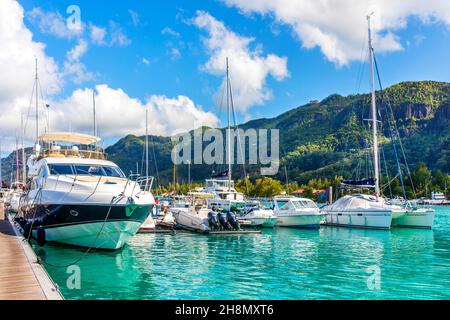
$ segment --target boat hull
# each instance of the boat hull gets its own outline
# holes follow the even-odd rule
[[[392,221],[392,210],[378,210],[374,211],[358,210],[353,211],[339,212],[325,212],[325,220],[327,225],[336,226],[351,227],[356,228],[379,229],[390,229]]]
[[[323,218],[323,214],[300,214],[298,215],[287,215],[283,216],[281,215],[277,215],[277,219],[276,226],[278,227],[282,227],[301,228],[316,229],[320,228],[320,223]]]
[[[86,247],[97,249],[120,249],[139,229],[139,228],[149,215],[153,204],[143,205],[131,204],[123,205],[111,205],[75,204],[73,205],[39,205],[30,210],[25,218],[32,226],[33,232],[33,236],[37,237],[37,229],[42,227],[45,231],[45,241],[55,242],[77,246]]]
[[[68,245],[84,247],[91,247],[95,249],[116,250],[124,246],[128,241],[130,237],[134,236],[139,229],[141,223],[137,221],[106,221],[105,223],[101,222],[83,223],[75,225],[58,226],[50,227],[45,227],[46,241],[59,243]],[[36,230],[33,230],[33,236],[36,237]]]
[[[200,232],[205,232],[210,231],[210,229],[206,218],[202,217],[187,210],[177,210],[172,213],[175,219],[176,225],[179,228],[191,231]]]
[[[273,217],[267,218],[265,222],[263,223],[261,227],[266,228],[271,228],[275,227],[278,221],[278,218],[274,216]]]
[[[395,225],[399,227],[418,228],[428,229],[432,229],[434,224],[435,210],[420,209],[408,211],[407,210],[406,214],[401,217],[395,221]]]
[[[251,227],[261,227],[263,226],[267,219],[268,218],[262,217],[254,217],[252,218],[240,217],[237,219],[241,222],[248,222],[244,225]]]

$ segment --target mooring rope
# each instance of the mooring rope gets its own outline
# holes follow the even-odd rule
[[[66,268],[72,265],[74,265],[78,263],[92,250],[104,228],[109,217],[113,204],[114,200],[117,196],[113,196],[111,200],[110,205],[104,220],[100,229],[91,245],[89,246],[87,250],[71,263],[62,265],[54,264],[49,262],[45,259],[38,258],[38,262],[42,264],[43,263],[49,266],[57,268]],[[119,200],[125,196],[122,193],[119,197],[118,201]]]

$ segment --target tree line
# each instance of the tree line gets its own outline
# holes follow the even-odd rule
[[[237,180],[235,184],[235,189],[248,197],[271,197],[282,194],[291,194],[297,190],[302,190],[302,196],[314,199],[318,197],[316,190],[323,190],[330,186],[335,187],[341,186],[341,181],[344,177],[338,176],[331,178],[320,178],[308,180],[308,183],[299,183],[295,180],[283,182],[271,177],[266,176],[254,179],[245,178]],[[438,169],[433,171],[427,167],[425,163],[419,162],[410,175],[403,175],[403,180],[406,194],[408,199],[412,199],[420,197],[429,197],[432,191],[447,193],[450,186],[450,175]],[[195,182],[190,184],[184,183],[170,183],[164,186],[157,186],[155,192],[158,194],[172,193],[179,194],[185,194],[198,188],[204,187],[204,183]],[[393,177],[383,176],[381,183],[383,194],[388,197],[403,196],[403,189],[401,185],[399,176]]]

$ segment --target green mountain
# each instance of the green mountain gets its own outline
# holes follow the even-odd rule
[[[370,128],[366,119],[370,118],[370,94],[351,95],[346,97],[334,94],[319,102],[313,102],[293,109],[274,118],[253,120],[238,126],[243,129],[280,129],[280,169],[276,178],[285,180],[285,171],[290,179],[302,183],[314,178],[332,178],[337,175],[348,177],[366,177],[370,175],[370,163],[367,159],[370,145]],[[392,134],[398,131],[409,166],[413,168],[418,162],[423,161],[428,167],[450,173],[450,83],[427,81],[405,82],[394,85],[384,90],[383,100],[381,92],[377,92],[377,102],[380,107],[381,130],[380,134],[382,169],[391,174],[396,175],[396,158],[391,140]],[[136,166],[141,172],[145,138],[129,135],[106,149],[109,159],[117,163],[125,172],[136,171]],[[171,160],[172,143],[169,137],[150,136],[149,156],[150,160],[150,174],[159,176],[161,184],[171,181],[173,166]],[[218,165],[191,165],[191,180],[201,180],[225,168]],[[187,165],[180,165],[176,167],[178,182],[187,182]],[[233,169],[233,179],[244,177],[244,169],[242,165],[235,165]],[[245,173],[256,178],[259,174],[259,166],[247,166]],[[398,130],[390,130],[389,123],[393,127],[393,122],[388,120],[388,105],[392,110]],[[403,154],[398,141],[396,145],[398,154]],[[404,161],[401,168],[405,168]]]

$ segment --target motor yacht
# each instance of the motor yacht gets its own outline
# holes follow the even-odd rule
[[[276,226],[300,228],[309,228],[316,229],[320,227],[320,223],[323,219],[323,215],[314,201],[306,198],[290,197],[274,197],[273,202],[274,214],[278,219]]]
[[[20,208],[20,216],[24,219],[22,224],[26,235],[30,233],[41,243],[47,241],[99,249],[118,249],[124,246],[130,237],[134,235],[149,215],[156,202],[150,190],[153,179],[150,177],[126,176],[116,164],[107,160],[105,155],[98,145],[100,138],[91,135],[72,133],[47,133],[40,136],[33,155],[27,161],[29,178],[31,183]]]

